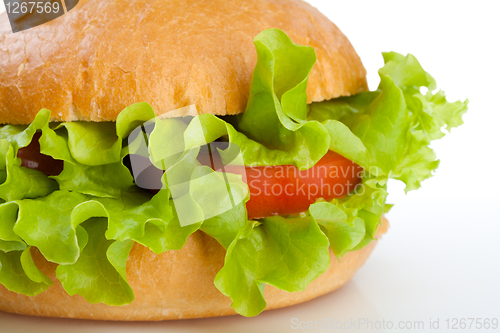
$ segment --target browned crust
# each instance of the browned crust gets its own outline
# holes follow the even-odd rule
[[[113,121],[124,107],[137,102],[149,102],[159,115],[185,106],[196,105],[189,113],[237,114],[243,112],[246,106],[251,76],[256,60],[253,38],[265,28],[279,28],[285,31],[295,43],[314,47],[319,58],[311,74],[308,87],[308,102],[355,94],[366,89],[365,69],[351,44],[338,28],[315,8],[300,0],[119,0],[93,1],[81,0],[77,7],[64,16],[40,26],[13,35],[6,14],[0,15],[0,123],[29,124],[40,109],[47,108],[52,111],[53,120],[62,121],[86,120],[97,121]]]
[[[101,320],[139,321],[148,321],[219,316],[236,314],[230,306],[231,300],[219,292],[213,283],[214,277],[223,266],[225,251],[215,240],[201,232],[191,235],[182,250],[166,252],[160,255],[156,255],[146,248],[137,244],[133,247],[127,265],[128,280],[135,293],[136,299],[132,304],[121,307],[114,307],[101,304],[90,304],[82,296],[68,296],[55,276],[55,265],[44,260],[39,254],[35,255],[35,264],[56,283],[45,292],[35,297],[30,297],[11,292],[0,284],[0,310],[15,313],[38,316],[75,318]],[[265,296],[269,309],[280,308],[304,302],[330,292],[344,285],[364,263],[376,245],[375,241],[363,249],[349,253],[339,261],[330,252],[331,260],[330,268],[307,287],[305,291],[290,293],[266,285]],[[384,217],[377,233],[378,237],[387,231],[388,224]]]

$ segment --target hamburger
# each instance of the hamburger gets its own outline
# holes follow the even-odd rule
[[[448,102],[431,77],[411,54],[384,53],[378,89],[368,91],[365,69],[351,44],[336,26],[314,8],[301,0],[205,1],[138,1],[111,0],[98,2],[82,1],[70,12],[46,24],[18,33],[2,33],[0,40],[0,170],[0,310],[29,315],[106,320],[160,320],[231,315],[255,316],[263,311],[304,302],[341,287],[361,267],[388,226],[383,214],[391,208],[386,202],[388,179],[404,181],[407,191],[418,189],[440,164],[429,144],[460,124],[468,102]],[[0,31],[10,30],[5,13],[0,19]]]

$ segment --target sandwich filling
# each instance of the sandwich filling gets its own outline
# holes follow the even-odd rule
[[[413,56],[391,52],[383,54],[385,64],[379,71],[381,81],[377,90],[308,105],[306,90],[309,74],[316,61],[314,48],[295,45],[281,29],[262,31],[255,39],[258,61],[253,74],[246,111],[242,115],[220,117],[206,113],[190,119],[179,118],[159,119],[149,104],[139,103],[127,107],[113,123],[76,122],[50,123],[50,110],[41,110],[29,126],[4,125],[0,131],[0,284],[17,293],[34,296],[47,290],[54,283],[35,266],[31,250],[35,247],[47,260],[58,264],[56,275],[69,295],[80,294],[89,302],[120,306],[134,302],[133,291],[127,282],[126,263],[133,244],[137,242],[157,253],[182,248],[189,236],[199,230],[216,239],[226,250],[225,264],[214,279],[215,286],[232,300],[232,307],[243,316],[254,316],[265,310],[264,285],[268,284],[290,292],[303,290],[329,267],[329,247],[340,261],[346,253],[363,248],[373,240],[382,216],[391,207],[386,203],[388,179],[405,182],[407,191],[418,189],[422,181],[432,176],[439,163],[429,143],[446,135],[442,130],[460,126],[468,102],[448,102],[431,77]]]

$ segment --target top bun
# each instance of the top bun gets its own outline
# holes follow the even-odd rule
[[[199,0],[195,1],[175,0],[119,0],[97,1],[81,0],[77,6],[65,15],[43,25],[18,33],[12,34],[6,13],[0,16],[0,123],[29,124],[41,108],[52,110],[52,121],[114,121],[122,109],[136,102],[149,102],[159,116],[180,116],[179,111],[170,111],[192,105],[196,106],[184,110],[190,115],[209,113],[220,115],[230,115],[245,112],[252,72],[256,63],[256,53],[253,43],[254,37],[264,29],[278,28],[286,32],[295,43],[314,47],[318,60],[311,73],[307,90],[309,103],[354,94],[367,89],[365,69],[350,42],[338,28],[315,8],[300,0]]]

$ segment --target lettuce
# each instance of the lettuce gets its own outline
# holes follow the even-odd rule
[[[88,220],[82,225],[89,237],[89,241],[74,264],[68,265],[59,265],[56,270],[56,275],[69,295],[81,294],[89,303],[105,303],[109,305],[121,305],[131,303],[134,299],[132,288],[128,285],[126,277],[126,262],[133,244],[133,240],[128,240],[123,242],[110,240],[105,239],[105,233],[107,226],[106,220],[102,218],[93,218]]]
[[[375,239],[375,235],[383,213],[385,209],[385,202],[387,195],[386,185],[383,180],[372,177],[370,178],[364,178],[361,186],[357,187],[355,191],[346,197],[339,199],[335,199],[330,202],[318,202],[311,205],[309,209],[309,214],[321,227],[330,242],[331,249],[337,257],[341,257],[348,253],[362,248]]]
[[[288,219],[281,217],[265,218],[262,223],[251,221],[238,234],[227,250],[224,268],[220,270],[215,279],[215,284],[221,292],[230,297],[233,302],[232,307],[239,313],[249,316],[257,315],[265,309],[266,305],[263,293],[265,283],[290,292],[304,290],[308,284],[328,269],[329,263],[328,240],[314,221],[310,219]]]
[[[313,48],[295,45],[284,32],[278,29],[269,29],[255,37],[255,46],[259,57],[253,74],[247,107],[238,124],[239,129],[251,138],[268,146],[275,147],[289,154],[289,159],[283,161],[279,164],[292,164],[302,169],[308,169],[317,163],[327,152],[330,144],[330,138],[324,127],[318,121],[307,121],[307,95],[306,90],[309,74],[316,61],[316,56]]]
[[[448,102],[442,91],[435,91],[436,83],[412,55],[384,53],[385,66],[379,70],[381,82],[377,90],[308,105],[306,91],[308,76],[316,60],[313,48],[296,45],[279,29],[264,30],[255,39],[258,61],[253,74],[246,112],[241,116],[222,117],[206,114],[190,119],[158,119],[149,103],[138,103],[125,108],[114,123],[92,123],[88,122],[50,123],[50,110],[41,110],[29,126],[2,126],[0,132],[0,283],[13,292],[33,296],[45,291],[53,282],[34,265],[31,248],[36,248],[45,259],[57,264],[56,277],[70,295],[80,294],[90,302],[119,306],[131,303],[135,297],[126,277],[126,262],[134,243],[142,244],[156,253],[182,248],[191,234],[199,230],[216,239],[226,250],[225,264],[213,282],[221,292],[232,299],[232,307],[243,316],[254,316],[265,309],[264,286],[268,284],[290,292],[302,290],[329,267],[329,247],[340,261],[346,253],[362,248],[374,240],[383,213],[387,211],[387,182],[390,178],[404,181],[407,190],[417,189],[423,181],[431,176],[439,163],[429,143],[444,136],[443,128],[449,130],[461,124],[468,102]],[[241,176],[225,174],[202,165],[196,159],[203,146],[220,140],[229,142],[227,149],[219,149],[221,157],[249,166],[294,165],[301,169],[312,168],[330,149],[364,167],[362,184],[346,197],[312,204],[308,211],[296,216],[277,216],[249,222],[245,203],[249,198],[248,189]],[[39,171],[23,168],[16,152],[31,143],[36,132],[40,132],[40,152],[65,163],[61,174],[49,178]],[[135,185],[138,175],[133,175],[123,161],[128,154],[140,155],[165,172],[159,181],[154,195]]]
[[[0,155],[5,156],[5,158],[0,163],[3,170],[0,171],[0,178],[2,182],[0,186],[0,198],[6,201],[19,199],[43,197],[49,194],[58,188],[57,183],[53,180],[48,178],[42,173],[36,170],[26,168],[21,166],[21,161],[16,158],[14,147],[10,143],[9,141],[1,139],[0,142]]]
[[[14,224],[13,231],[29,245],[37,247],[47,260],[61,264],[67,264],[74,263],[78,258],[81,250],[85,245],[88,239],[87,234],[79,225],[83,221],[72,218],[71,213],[75,207],[84,201],[86,196],[80,193],[64,191],[55,191],[49,195],[35,200],[31,199],[27,199],[9,202],[0,206],[0,215],[4,216],[4,212],[13,209],[14,205],[17,205],[18,214],[16,220],[9,222],[9,224]]]
[[[6,287],[9,290],[29,296],[35,296],[47,290],[53,282],[39,270],[35,265],[31,255],[30,249],[29,248],[23,251],[0,252],[0,283]]]
[[[326,126],[332,121],[338,121],[346,125],[355,136],[359,138],[366,149],[366,156],[363,156],[362,151],[358,144],[349,145],[350,135],[343,136],[345,143],[332,149],[344,156],[349,156],[374,175],[401,180],[406,184],[406,191],[418,189],[423,181],[431,176],[439,164],[435,154],[429,146],[430,142],[444,136],[443,127],[449,130],[462,124],[462,116],[466,112],[468,101],[462,102],[458,101],[451,103],[447,101],[442,91],[433,92],[436,85],[435,81],[421,66],[413,55],[404,56],[394,52],[384,54],[385,66],[379,70],[381,81],[377,91],[361,93],[351,97],[346,97],[310,105],[308,119],[320,121]],[[425,94],[421,92],[422,88],[428,90]]]

